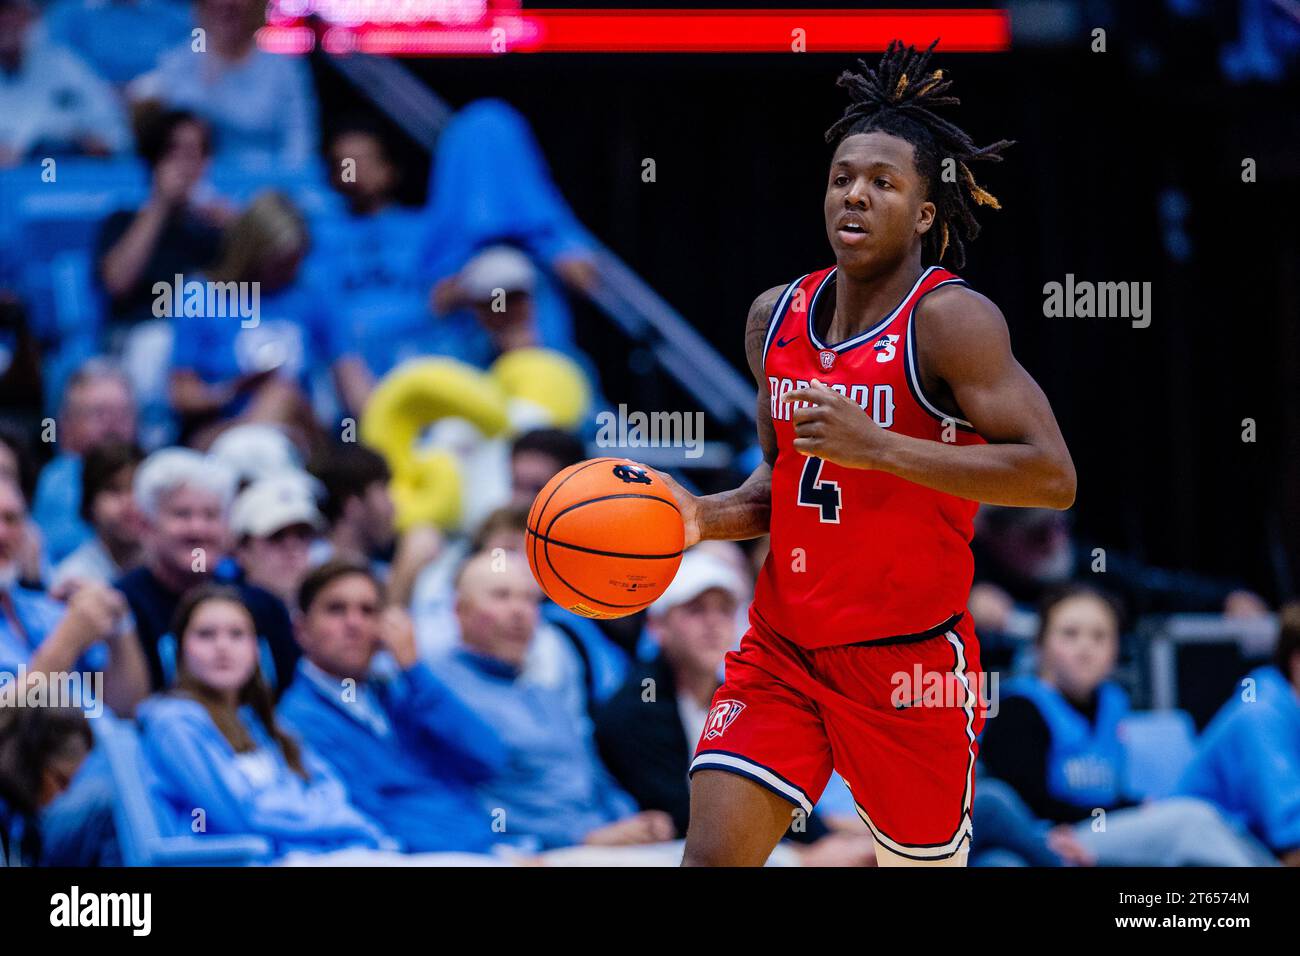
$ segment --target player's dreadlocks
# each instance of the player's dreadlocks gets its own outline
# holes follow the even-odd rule
[[[935,224],[923,238],[923,255],[927,261],[937,264],[950,249],[955,268],[964,267],[966,241],[974,240],[981,229],[974,215],[975,204],[1001,208],[996,198],[978,185],[968,165],[975,160],[1002,161],[1001,151],[1014,143],[1005,139],[979,149],[966,132],[933,112],[934,108],[959,105],[959,98],[945,94],[951,85],[942,70],[926,71],[937,39],[923,52],[893,40],[875,70],[860,58],[861,73],[843,71],[836,84],[848,90],[852,101],[842,116],[826,133],[826,141],[837,144],[849,135],[874,131],[891,133],[913,144],[918,171],[928,184],[929,199],[936,204]],[[940,176],[940,161],[951,157],[957,164],[958,182],[945,182]]]

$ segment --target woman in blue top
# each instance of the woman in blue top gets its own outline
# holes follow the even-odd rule
[[[178,677],[170,693],[145,701],[139,712],[145,754],[159,779],[160,810],[174,814],[195,832],[262,835],[270,840],[278,856],[291,851],[323,852],[345,848],[395,848],[393,842],[351,804],[344,788],[322,760],[282,730],[276,722],[270,692],[258,669],[258,643],[251,614],[234,589],[207,585],[192,591],[180,603],[172,632],[177,636]]]
[[[169,398],[182,423],[182,437],[198,447],[206,447],[219,431],[237,422],[262,421],[310,435],[315,427],[311,396],[327,370],[333,370],[335,386],[347,395],[347,364],[337,362],[341,352],[316,288],[301,278],[301,268],[311,242],[304,218],[289,199],[273,191],[260,194],[230,227],[219,263],[198,281],[187,282],[170,304],[174,333]]]
[[[999,713],[988,720],[979,748],[988,774],[1011,785],[1036,816],[1060,824],[1051,831],[1049,845],[1068,862],[1105,865],[1192,865],[1215,866],[1266,865],[1272,861],[1254,841],[1236,832],[1209,802],[1180,796],[1137,803],[1130,793],[1121,725],[1129,710],[1129,698],[1113,677],[1119,653],[1120,621],[1115,605],[1098,590],[1072,583],[1052,593],[1041,609],[1037,674],[1008,680],[1001,688]]]

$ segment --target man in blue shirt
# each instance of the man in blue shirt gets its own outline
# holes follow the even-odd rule
[[[1242,692],[1224,705],[1201,736],[1197,755],[1184,774],[1179,791],[1211,801],[1227,815],[1245,826],[1288,865],[1300,865],[1300,604],[1291,604],[1280,613],[1281,629],[1272,665],[1255,669],[1242,682]]]
[[[365,566],[336,558],[310,572],[300,588],[297,633],[304,655],[298,666],[298,677],[279,705],[278,716],[331,765],[347,787],[352,802],[411,852],[487,852],[503,838],[473,787],[504,769],[509,753],[499,737],[419,661],[410,617],[400,608],[384,606],[381,584]],[[389,679],[374,679],[372,665],[379,651],[388,651],[399,671]]]
[[[399,205],[395,199],[402,172],[377,127],[354,120],[336,129],[330,143],[332,185],[346,201],[346,212],[321,218],[313,224],[315,250],[308,266],[316,282],[327,291],[334,324],[351,359],[359,363],[368,378],[380,379],[403,360],[435,354],[449,355],[475,364],[487,353],[486,337],[471,320],[457,322],[433,316],[428,306],[430,282],[425,260],[426,212]],[[354,412],[360,409],[354,393],[343,396]]]
[[[499,734],[509,749],[509,757],[481,788],[497,827],[507,835],[532,837],[545,849],[577,844],[623,846],[669,841],[674,834],[670,816],[662,811],[637,812],[635,801],[615,784],[597,756],[590,721],[573,707],[562,692],[533,683],[522,674],[525,657],[536,630],[540,593],[523,556],[499,549],[476,554],[466,562],[456,580],[456,608],[462,643],[433,667],[449,687]]]

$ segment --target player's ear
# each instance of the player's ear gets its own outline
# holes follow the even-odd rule
[[[934,223],[936,212],[936,207],[934,203],[929,201],[923,201],[918,210],[916,231],[918,236],[921,236],[928,232]]]

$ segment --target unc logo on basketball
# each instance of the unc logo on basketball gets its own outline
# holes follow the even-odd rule
[[[745,708],[745,704],[735,700],[725,700],[717,703],[710,711],[706,722],[706,727],[704,736],[706,740],[711,740],[721,736]]]
[[[644,469],[626,465],[618,465],[613,468],[613,473],[616,478],[629,483],[651,484],[652,480]]]

